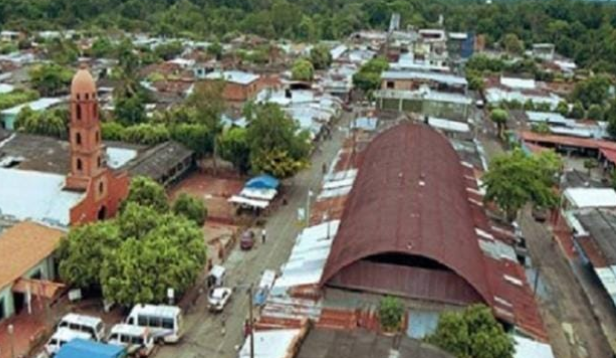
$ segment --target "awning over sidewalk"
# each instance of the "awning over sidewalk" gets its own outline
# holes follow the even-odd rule
[[[65,286],[64,284],[43,280],[20,278],[15,283],[12,288],[12,291],[17,293],[28,294],[29,291],[31,295],[49,299],[54,299],[60,292]]]

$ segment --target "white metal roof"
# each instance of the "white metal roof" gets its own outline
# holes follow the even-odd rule
[[[551,112],[546,112],[526,111],[526,115],[530,121],[535,122],[547,122],[551,124],[558,124],[567,125],[571,123],[571,121],[563,116],[559,113]]]
[[[121,148],[111,147],[106,148],[107,159],[107,163],[110,168],[116,169],[121,167],[131,160],[137,157],[137,151],[132,149]]]
[[[549,344],[543,343],[519,336],[514,336],[515,343],[515,351],[514,358],[554,358],[552,350]]]
[[[254,358],[287,358],[295,340],[298,339],[301,331],[298,329],[289,329],[285,330],[276,330],[258,331],[254,332]],[[247,358],[251,357],[250,350],[250,339],[246,339],[238,355],[238,358]]]
[[[429,117],[429,125],[433,127],[448,131],[457,132],[461,132],[466,133],[470,132],[470,128],[468,124],[451,120],[431,117]]]
[[[41,111],[58,104],[64,101],[64,98],[40,98],[40,99],[24,104],[20,105],[4,110],[0,113],[8,115],[17,115],[25,107],[30,107],[34,111]]]
[[[427,80],[453,85],[467,86],[467,81],[464,77],[448,74],[433,72],[404,71],[386,71],[381,75],[382,79],[387,80],[412,80],[414,79]]]
[[[13,217],[19,220],[32,220],[47,223],[58,226],[68,226],[70,222],[70,210],[83,199],[85,194],[71,191],[64,191],[65,176],[61,175],[15,169],[0,168],[0,214]]]
[[[528,79],[508,77],[502,76],[500,79],[501,84],[508,87],[512,88],[521,89],[535,89],[536,87],[536,83],[534,79]]]
[[[138,305],[134,306],[132,310],[130,315],[141,314],[157,316],[162,317],[166,317],[171,318],[177,315],[181,314],[181,310],[178,306],[160,305],[149,305]]]
[[[238,84],[247,85],[259,79],[258,75],[246,72],[238,71],[226,71],[222,72],[217,71],[209,73],[204,77],[207,79],[224,79],[229,82],[238,83]]]
[[[0,83],[0,94],[4,94],[12,92],[14,90],[14,86],[8,84],[2,83]]]
[[[591,208],[612,207],[616,207],[616,190],[609,188],[569,188],[565,190],[564,194],[568,201],[577,208]]]

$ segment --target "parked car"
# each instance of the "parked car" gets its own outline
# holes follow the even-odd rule
[[[251,250],[253,247],[255,243],[255,235],[253,231],[247,230],[241,235],[240,242],[240,248],[243,250]]]
[[[89,333],[71,330],[71,329],[60,327],[56,331],[45,345],[44,349],[48,356],[51,357],[55,355],[60,349],[63,345],[75,339],[79,339],[92,340],[93,336]]]
[[[155,347],[154,339],[148,328],[138,326],[123,324],[118,324],[112,327],[110,335],[107,341],[110,344],[125,347],[128,355],[138,357],[146,357],[151,354]]]
[[[64,316],[58,324],[58,328],[65,328],[77,332],[84,332],[89,334],[94,341],[102,341],[105,337],[105,327],[101,318],[97,317],[73,313],[69,313]]]
[[[548,210],[546,209],[541,208],[537,207],[533,207],[532,211],[532,215],[535,221],[540,222],[544,222],[547,220],[548,214]]]
[[[218,287],[211,290],[208,295],[208,304],[210,311],[217,312],[221,312],[229,301],[233,292],[231,288],[225,287]]]

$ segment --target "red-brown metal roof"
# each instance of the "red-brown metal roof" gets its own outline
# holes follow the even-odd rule
[[[473,287],[487,303],[491,304],[492,297],[485,273],[484,257],[479,247],[475,230],[475,224],[466,189],[463,166],[458,155],[445,137],[426,125],[406,123],[385,131],[373,140],[363,154],[363,160],[356,180],[347,202],[340,227],[325,268],[322,284],[328,281],[341,270],[358,261],[378,254],[399,253],[426,257],[439,262],[455,272]]]

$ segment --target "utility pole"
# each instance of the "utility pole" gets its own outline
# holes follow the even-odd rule
[[[305,220],[306,227],[308,227],[310,223],[310,206],[311,198],[313,194],[311,190],[309,188],[307,195],[306,207]]]
[[[254,358],[255,357],[254,350],[254,330],[253,309],[253,285],[251,284],[248,289],[249,301],[249,310],[250,332],[250,358]]]
[[[11,358],[15,358],[14,338],[14,328],[13,324],[9,324],[8,326],[8,330],[10,342],[10,346]]]

